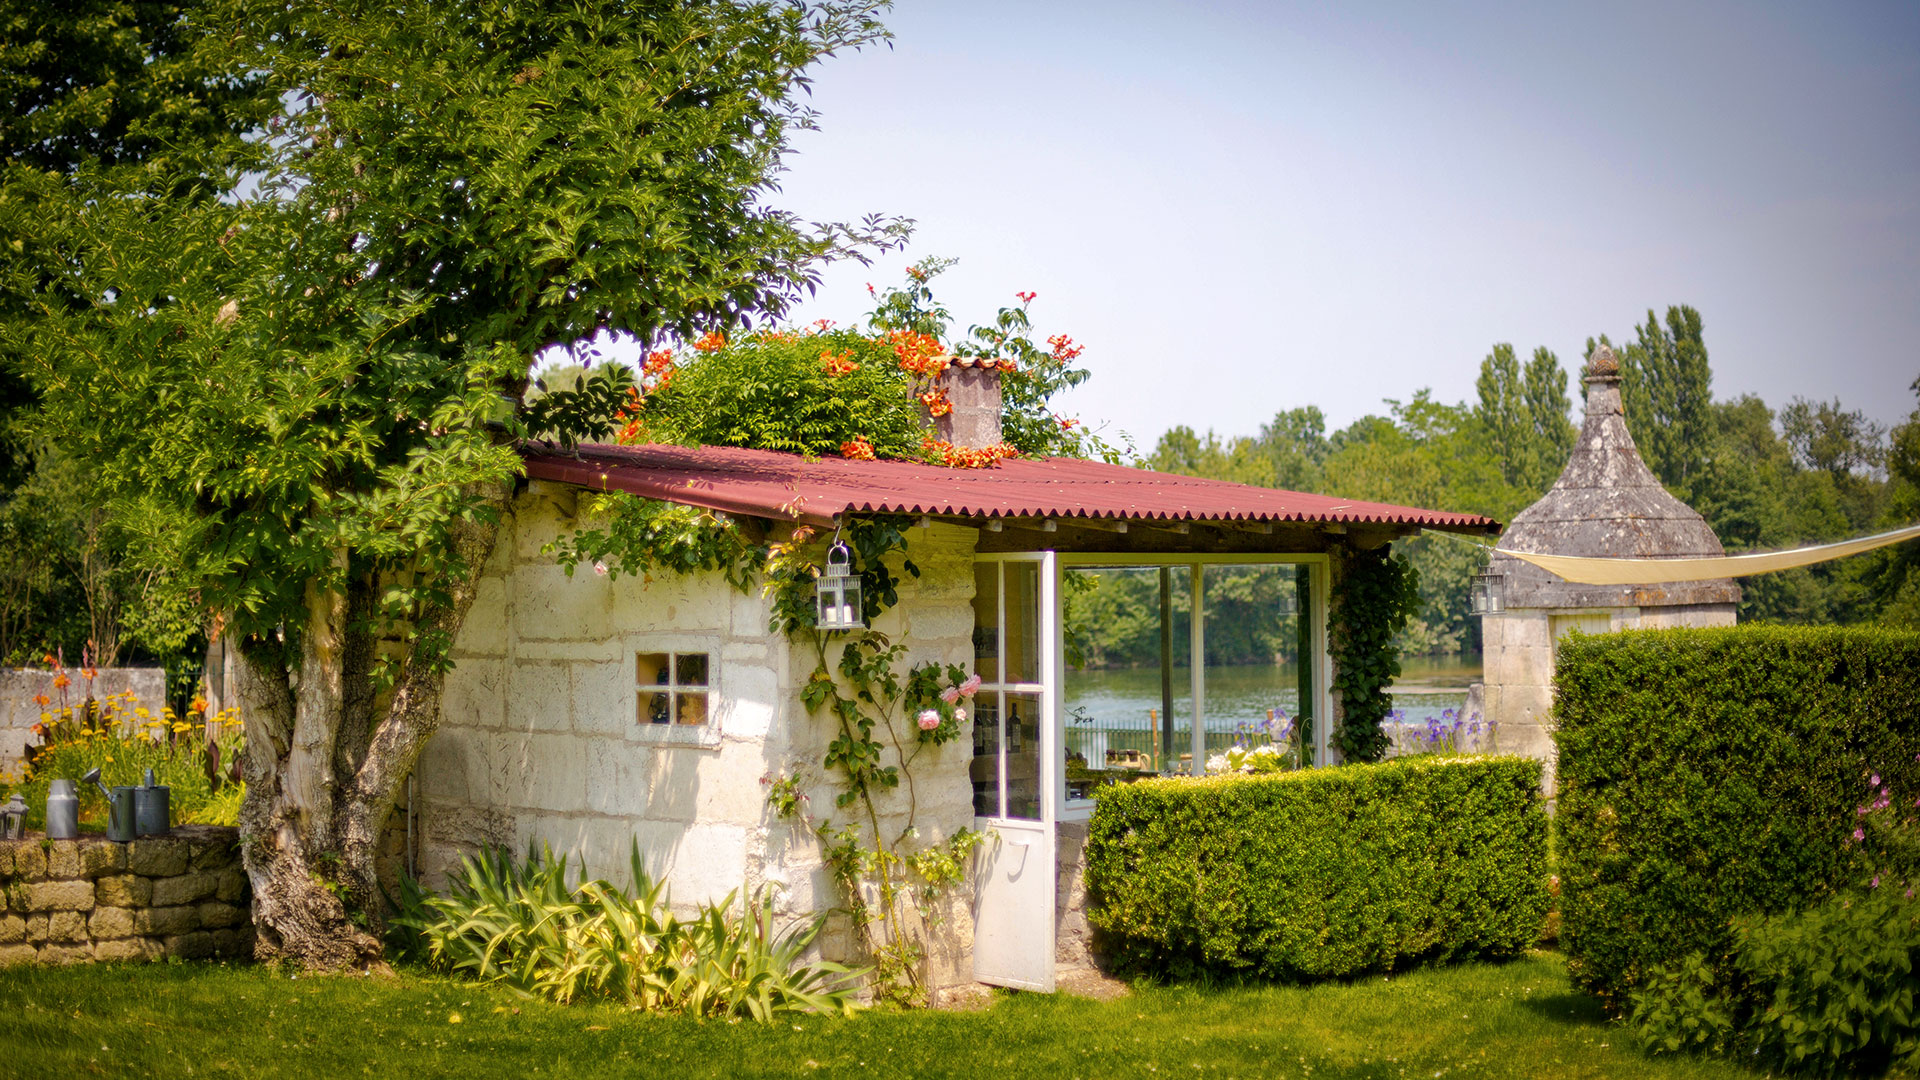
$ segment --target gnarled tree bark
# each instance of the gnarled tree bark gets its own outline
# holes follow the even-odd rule
[[[498,530],[491,517],[462,518],[451,530],[452,555],[461,572],[441,580],[438,599],[419,608],[396,681],[382,708],[374,685],[377,642],[368,620],[377,580],[351,580],[343,592],[310,582],[306,595],[306,620],[292,648],[257,640],[243,649],[239,695],[246,726],[245,797],[239,819],[245,865],[252,884],[256,957],[325,969],[361,968],[381,963],[384,910],[375,868],[379,839],[405,781],[438,723],[445,671],[444,652],[466,617]],[[345,570],[348,555],[336,553],[336,569]],[[492,506],[504,506],[504,492],[494,492]]]

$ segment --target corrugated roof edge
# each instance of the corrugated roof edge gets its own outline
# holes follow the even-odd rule
[[[990,469],[960,470],[904,461],[853,461],[729,447],[631,446],[584,445],[572,452],[531,444],[521,447],[529,477],[668,500],[729,513],[826,525],[844,513],[894,513],[977,519],[1042,518],[1154,521],[1394,525],[1467,533],[1496,533],[1501,525],[1491,518],[1258,487],[1074,459],[1009,459]]]

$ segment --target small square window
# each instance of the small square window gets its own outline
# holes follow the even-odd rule
[[[641,724],[705,727],[710,722],[709,693],[709,654],[689,652],[685,653],[637,653],[636,661],[637,722]]]

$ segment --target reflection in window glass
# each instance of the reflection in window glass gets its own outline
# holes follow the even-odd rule
[[[1039,628],[1040,570],[1039,564],[1028,562],[1009,562],[1004,565],[1005,580],[1006,654],[1007,674],[1004,681],[1011,683],[1033,683],[1039,681],[1041,644]]]
[[[990,562],[976,563],[976,578],[974,599],[975,627],[973,634],[975,660],[973,668],[985,683],[999,682],[998,647],[999,597],[999,564]]]
[[[711,716],[708,690],[710,674],[708,653],[637,653],[635,657],[636,697],[636,721],[641,724],[703,726],[708,724]]]
[[[974,756],[970,766],[976,816],[1001,817],[999,790],[1000,694],[992,691],[983,691],[975,696],[973,734]]]
[[[700,653],[683,653],[676,656],[676,683],[680,686],[707,686],[707,655]]]
[[[1041,817],[1041,747],[1039,723],[1042,716],[1040,696],[1036,694],[1006,693],[1006,711],[1001,727],[1005,746],[1006,804],[1005,816],[1012,819],[1037,820]]]

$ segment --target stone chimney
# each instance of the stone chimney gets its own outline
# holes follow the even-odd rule
[[[1003,400],[1001,382],[1002,369],[1010,365],[998,358],[954,358],[935,380],[935,389],[946,393],[952,411],[933,419],[934,436],[961,448],[982,449],[999,444],[1003,440],[1001,422]]]

